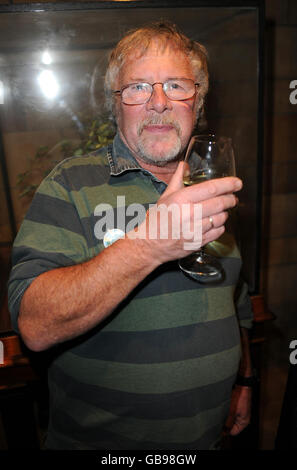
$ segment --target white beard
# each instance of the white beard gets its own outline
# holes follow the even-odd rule
[[[161,153],[159,151],[156,156],[156,152],[152,151],[149,144],[145,138],[141,139],[138,143],[138,154],[141,159],[145,162],[150,164],[154,164],[158,166],[165,166],[169,162],[176,160],[182,151],[182,147],[180,138],[176,137],[175,143],[168,150]]]
[[[180,135],[181,133],[179,124],[176,120],[166,117],[154,116],[143,121],[140,125],[137,132],[139,136],[138,145],[138,155],[144,162],[160,166],[165,166],[168,162],[176,160],[179,156],[183,149]],[[168,124],[173,126],[176,133],[176,137],[166,135],[162,136],[159,135],[155,137],[161,144],[164,139],[164,150],[160,151],[153,148],[152,136],[146,135],[143,132],[144,127],[148,125],[168,125]],[[166,144],[167,139],[174,139],[170,145]]]

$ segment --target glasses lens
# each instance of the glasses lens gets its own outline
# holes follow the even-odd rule
[[[169,99],[174,100],[184,100],[190,98],[194,95],[195,91],[195,85],[193,81],[189,79],[177,79],[173,80],[169,80],[168,82],[164,83],[164,90]]]
[[[195,93],[195,86],[194,82],[190,79],[175,79],[167,81],[163,85],[163,89],[166,95],[169,99],[177,101],[191,98]],[[148,101],[152,94],[153,89],[153,85],[146,83],[134,83],[129,85],[122,90],[122,99],[123,103],[128,104],[142,104]]]
[[[150,84],[146,83],[135,83],[126,87],[122,92],[122,101],[126,104],[140,104],[144,103],[150,98],[152,90],[152,86]]]

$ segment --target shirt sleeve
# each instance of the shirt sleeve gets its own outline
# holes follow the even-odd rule
[[[14,242],[12,253],[12,268],[8,283],[8,301],[12,325],[15,331],[18,332],[18,316],[21,301],[25,291],[36,278],[43,273],[56,268],[70,266],[85,261],[89,256],[85,230],[72,194],[65,186],[51,177],[47,177],[41,184],[35,195]]]

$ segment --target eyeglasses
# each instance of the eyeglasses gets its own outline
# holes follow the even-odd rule
[[[141,82],[133,83],[126,85],[119,90],[112,92],[115,94],[121,95],[122,103],[129,105],[138,105],[143,104],[149,101],[152,95],[155,84],[161,84],[164,92],[168,99],[175,101],[183,101],[192,98],[196,92],[196,88],[199,84],[190,79],[183,79],[171,79],[163,83],[161,82],[157,82],[153,84]]]

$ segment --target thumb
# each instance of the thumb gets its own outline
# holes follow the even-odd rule
[[[162,196],[167,196],[172,193],[184,187],[183,179],[185,168],[186,163],[184,161],[180,161],[165,191]]]

